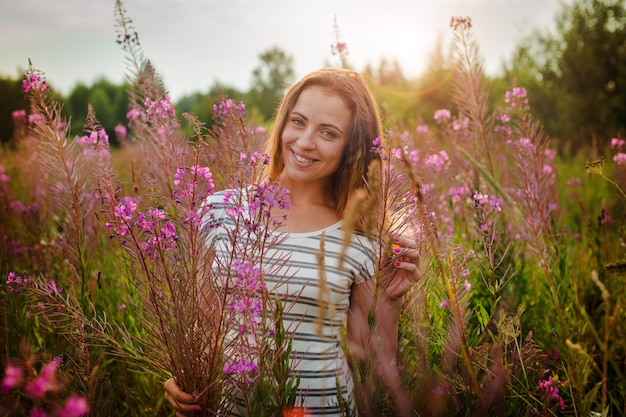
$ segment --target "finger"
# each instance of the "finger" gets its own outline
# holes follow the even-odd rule
[[[417,242],[405,236],[399,235],[394,237],[394,244],[400,247],[403,247],[415,249],[417,248]]]
[[[394,256],[407,258],[416,259],[419,257],[419,252],[415,249],[406,248],[397,247],[399,248],[394,248],[393,252]]]
[[[411,262],[405,262],[398,260],[394,264],[395,270],[401,270],[405,271],[409,273],[407,278],[409,278],[412,282],[416,282],[420,279],[421,275],[418,267],[415,263]]]
[[[195,398],[191,395],[181,390],[174,379],[169,379],[163,384],[166,391],[164,397],[171,405],[177,413],[177,417],[179,413],[183,416],[189,414],[195,413],[201,410],[201,408],[197,403]]]
[[[190,394],[183,391],[181,389],[174,378],[169,378],[164,384],[164,388],[167,395],[168,393],[171,397],[173,399],[180,403],[186,404],[192,404],[196,403],[196,398]]]

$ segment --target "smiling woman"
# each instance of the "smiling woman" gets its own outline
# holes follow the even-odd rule
[[[383,236],[367,237],[353,229],[344,217],[348,200],[366,186],[370,162],[381,161],[381,156],[370,149],[374,140],[382,135],[382,123],[377,106],[362,76],[351,70],[326,68],[307,75],[288,90],[277,111],[276,123],[267,145],[270,161],[265,174],[267,181],[277,182],[289,192],[289,206],[272,205],[270,210],[272,218],[286,218],[278,227],[266,233],[282,237],[276,246],[266,249],[254,263],[262,266],[262,283],[267,286],[267,300],[278,300],[286,306],[281,321],[294,345],[290,350],[290,366],[299,383],[294,404],[276,404],[303,407],[305,415],[349,416],[356,415],[353,378],[347,357],[352,351],[367,352],[375,346],[376,354],[371,356],[371,367],[379,369],[387,385],[397,388],[397,371],[389,367],[396,355],[398,319],[403,296],[421,276],[415,264],[416,243],[408,238],[396,238],[398,256],[390,269],[378,270],[378,261]],[[230,198],[246,192],[241,190],[228,190],[207,198],[209,210],[204,220],[211,226],[207,242],[215,251],[215,260],[231,267],[224,260],[245,242],[235,232],[237,221],[228,214],[236,212],[237,206],[245,212],[253,203],[233,204]],[[224,400],[226,415],[258,415],[252,400],[254,393],[250,385],[242,384],[234,396]],[[194,398],[181,391],[173,380],[168,380],[165,385],[167,399],[179,413],[197,410]],[[375,326],[370,326],[370,315],[379,317]],[[405,407],[398,415],[410,415],[410,410]],[[386,287],[377,295],[378,284]]]

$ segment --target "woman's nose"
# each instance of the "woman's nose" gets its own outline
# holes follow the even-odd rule
[[[310,129],[305,129],[299,137],[297,141],[299,146],[304,149],[310,149],[315,148],[315,142],[314,131]]]

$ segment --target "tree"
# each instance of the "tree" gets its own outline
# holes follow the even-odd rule
[[[0,79],[0,97],[3,97],[0,101],[0,144],[8,141],[12,138],[14,128],[13,111],[25,110],[27,113],[30,107],[25,97],[21,87],[21,80],[16,80],[6,78]]]
[[[114,129],[117,124],[125,122],[128,109],[128,99],[127,90],[128,86],[126,84],[118,85],[112,83],[105,78],[101,78],[89,87],[81,83],[77,84],[72,90],[66,101],[67,103],[66,114],[71,114],[72,120],[71,128],[74,135],[81,135],[86,117],[89,103],[91,104],[95,112],[96,117],[102,126],[107,132],[112,143],[116,143]]]
[[[267,120],[271,119],[278,103],[288,85],[294,81],[295,74],[293,66],[293,57],[289,55],[278,47],[275,46],[265,51],[259,55],[260,63],[258,67],[253,70],[253,77],[252,86],[249,94],[249,98],[250,105],[257,107],[261,115]]]
[[[506,78],[527,88],[535,114],[551,136],[556,138],[561,148],[569,147],[573,152],[593,144],[604,148],[612,136],[622,134],[626,131],[626,6],[623,0],[576,0],[571,5],[564,4],[556,20],[556,31],[545,35],[535,32],[517,48],[510,67],[506,68]]]

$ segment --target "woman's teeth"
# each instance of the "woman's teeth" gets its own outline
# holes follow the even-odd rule
[[[299,155],[294,153],[294,155],[297,161],[303,163],[308,163],[313,162],[313,160],[305,158]]]

